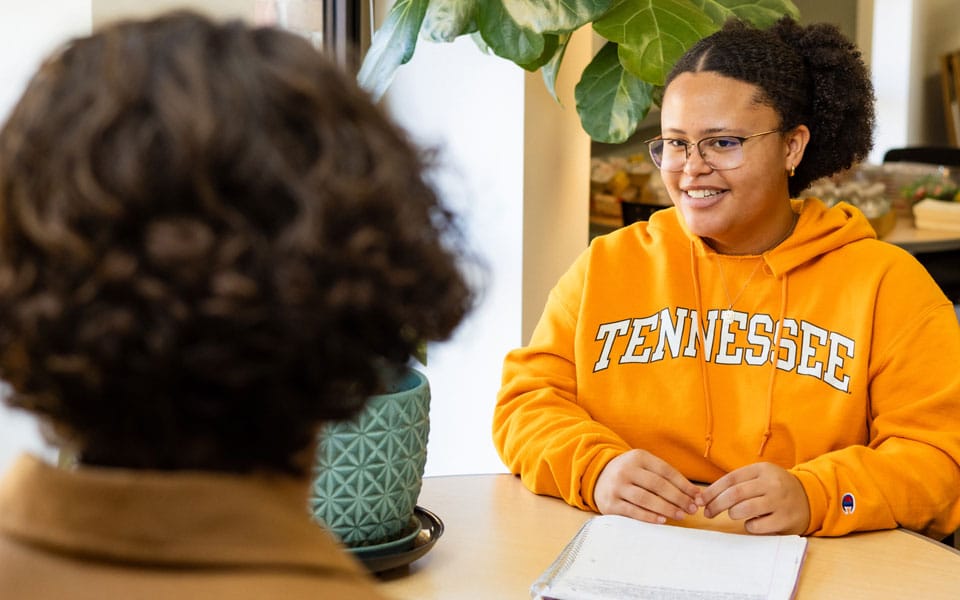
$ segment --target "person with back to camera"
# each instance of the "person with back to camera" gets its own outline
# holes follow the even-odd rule
[[[295,34],[177,12],[144,21],[122,22],[67,44],[40,68],[0,133],[0,377],[13,387],[8,403],[38,415],[77,458],[77,469],[58,469],[28,455],[19,459],[0,483],[0,598],[381,598],[366,572],[310,516],[307,504],[316,434],[320,424],[354,415],[390,374],[404,368],[420,340],[446,339],[471,307],[474,296],[460,269],[467,256],[459,226],[425,180],[426,159],[346,75]]]
[[[494,441],[505,463],[533,492],[557,496],[580,508],[661,523],[703,510],[707,518],[726,512],[749,532],[835,536],[854,531],[904,527],[941,539],[960,525],[960,329],[952,305],[919,263],[901,249],[878,240],[864,215],[845,203],[828,209],[819,199],[793,200],[808,184],[864,160],[872,144],[873,89],[857,49],[831,24],[802,26],[787,17],[764,31],[733,21],[686,52],[667,78],[661,113],[662,134],[648,143],[674,205],[639,223],[595,239],[553,289],[529,345],[507,354],[493,425]]]

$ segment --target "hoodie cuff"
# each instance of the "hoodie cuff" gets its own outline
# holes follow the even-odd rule
[[[811,535],[822,529],[828,506],[828,498],[821,482],[815,475],[807,471],[788,470],[791,474],[798,478],[806,494],[810,512],[810,520],[807,528],[803,535]]]

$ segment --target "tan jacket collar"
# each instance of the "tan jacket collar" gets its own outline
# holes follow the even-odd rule
[[[56,468],[32,456],[21,456],[0,483],[0,529],[9,536],[56,551],[114,561],[163,565],[216,566],[256,565],[358,572],[362,568],[350,557],[338,551],[332,537],[311,520],[307,507],[307,482],[288,477],[267,475],[241,476],[195,472],[138,472],[120,469],[84,468],[69,470]]]

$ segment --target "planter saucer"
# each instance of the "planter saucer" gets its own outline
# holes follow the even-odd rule
[[[362,560],[395,555],[402,552],[410,550],[414,547],[415,540],[424,526],[416,513],[410,520],[410,521],[400,537],[386,542],[370,545],[348,547],[348,549],[353,555]]]
[[[408,565],[425,555],[442,535],[444,528],[442,521],[433,513],[417,505],[414,515],[419,522],[419,527],[412,527],[413,533],[393,541],[375,546],[348,548],[351,554],[361,561],[368,570],[373,573],[379,573],[400,567]]]

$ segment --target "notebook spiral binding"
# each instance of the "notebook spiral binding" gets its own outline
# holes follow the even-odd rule
[[[581,547],[586,537],[585,533],[594,521],[591,519],[582,525],[578,532],[537,580],[531,586],[530,593],[532,600],[552,600],[549,594],[550,586],[556,578],[569,569],[578,555]]]

